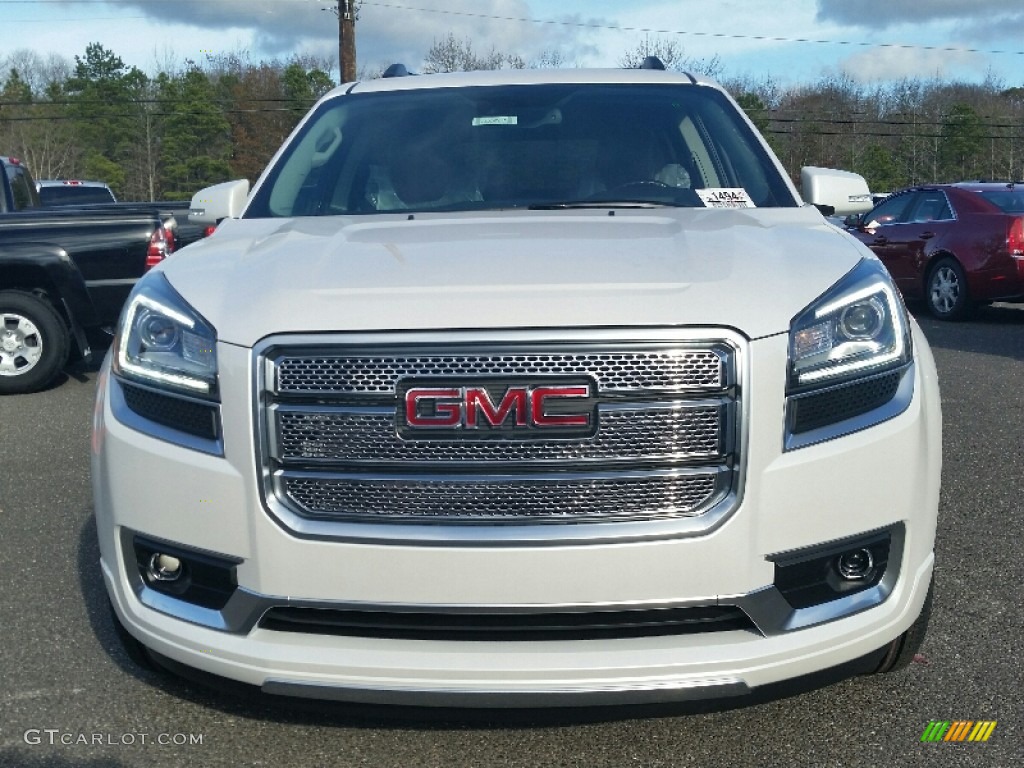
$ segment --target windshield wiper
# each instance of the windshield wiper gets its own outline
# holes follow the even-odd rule
[[[670,201],[634,200],[581,200],[577,201],[564,201],[530,204],[526,209],[531,210],[589,209],[596,208],[637,209],[644,209],[664,207],[693,207],[688,205]]]

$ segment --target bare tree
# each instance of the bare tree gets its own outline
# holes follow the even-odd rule
[[[669,70],[686,71],[717,79],[721,77],[723,65],[717,54],[708,59],[700,59],[686,56],[683,46],[675,38],[656,37],[652,39],[648,34],[633,49],[626,52],[620,59],[620,66],[627,68],[639,68],[646,58],[652,56],[657,57]]]
[[[450,32],[445,38],[439,41],[435,40],[428,52],[423,64],[423,73],[433,73],[500,69],[507,64],[514,68],[520,68],[514,65],[522,62],[522,58],[503,54],[492,48],[489,53],[481,55],[476,53],[469,38],[459,40]]]
[[[561,68],[565,66],[564,57],[560,51],[553,49],[543,51],[537,58],[530,61],[530,68]]]
[[[22,49],[11,54],[0,63],[0,149],[23,159],[37,178],[57,178],[73,175],[81,157],[81,150],[76,141],[71,124],[63,119],[63,105],[52,103],[52,99],[58,95],[70,71],[70,62],[54,54],[45,58],[32,51]]]

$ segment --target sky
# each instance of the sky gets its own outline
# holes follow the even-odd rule
[[[460,40],[469,40],[477,53],[498,52],[520,55],[527,63],[555,51],[565,66],[619,67],[624,56],[645,42],[672,41],[691,60],[717,63],[720,78],[773,82],[783,87],[814,83],[825,77],[847,76],[866,84],[911,78],[1000,83],[1006,87],[1024,86],[1024,2],[1017,0],[586,0],[363,0],[356,28],[358,66],[379,69],[398,61],[417,71],[432,43],[452,34]],[[243,54],[255,62],[306,54],[331,59],[337,79],[337,21],[330,9],[338,0],[0,0],[0,65],[21,49],[41,55],[82,56],[88,44],[95,41],[148,74],[180,68],[187,59],[202,63],[209,54]]]

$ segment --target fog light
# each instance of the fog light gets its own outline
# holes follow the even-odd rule
[[[895,547],[896,563],[902,551],[902,527],[894,525],[891,529],[862,534],[858,536],[770,556],[775,563],[774,584],[792,608],[800,609],[829,602],[877,587],[890,570],[891,547]]]
[[[140,586],[204,608],[222,609],[238,587],[234,569],[242,562],[241,558],[217,554],[144,537],[123,528],[122,533],[125,551],[134,551],[134,562],[126,559],[129,577],[141,581]]]
[[[837,558],[836,565],[838,572],[844,579],[852,581],[860,581],[869,577],[872,573],[874,566],[874,559],[869,548],[859,548],[843,553]]]
[[[150,580],[162,582],[171,582],[176,581],[183,575],[184,571],[182,561],[176,557],[158,552],[154,552],[148,561],[147,574]]]

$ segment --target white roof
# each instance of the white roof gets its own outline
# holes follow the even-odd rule
[[[699,84],[720,87],[717,83],[704,77],[673,71],[642,69],[510,69],[416,75],[373,79],[343,84],[329,93],[326,99],[345,93],[365,93],[391,91],[499,85],[518,85],[580,83],[596,84],[600,83],[619,84]]]

